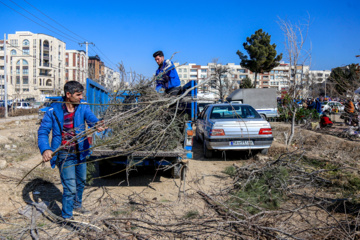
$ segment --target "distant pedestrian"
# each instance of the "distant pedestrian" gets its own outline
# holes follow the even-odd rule
[[[322,128],[331,127],[333,126],[333,122],[330,119],[326,114],[322,114],[321,118],[320,119],[320,127]]]
[[[321,109],[321,104],[318,98],[317,100],[316,98],[315,103],[315,107],[316,111],[320,114],[322,112]]]
[[[153,56],[155,60],[158,65],[158,69],[156,71],[156,91],[158,91],[163,88],[167,94],[173,95],[177,95],[181,93],[180,79],[179,78],[178,74],[174,65],[173,62],[168,59],[166,60],[164,59],[164,55],[162,51],[158,51],[153,54]]]

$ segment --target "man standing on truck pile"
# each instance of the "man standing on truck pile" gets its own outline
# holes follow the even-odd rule
[[[89,143],[86,136],[80,138],[76,141],[72,142],[74,137],[86,130],[85,122],[90,128],[97,124],[97,129],[99,132],[107,129],[98,124],[99,121],[90,109],[88,105],[80,104],[86,102],[82,100],[84,88],[78,81],[70,81],[65,84],[64,89],[65,95],[62,102],[54,102],[45,114],[38,131],[38,146],[42,155],[44,163],[50,161],[52,169],[56,165],[60,172],[61,182],[63,186],[62,207],[62,216],[65,220],[69,219],[73,219],[73,211],[79,214],[85,215],[91,213],[82,206],[82,196],[86,179],[86,158],[89,154]],[[52,129],[52,135],[51,146],[49,143],[49,134]],[[54,154],[52,153],[61,146],[65,148]]]
[[[159,67],[156,71],[156,91],[158,91],[162,88],[166,89],[165,90],[165,93],[172,95],[176,95],[181,94],[181,90],[180,81],[177,71],[173,63],[173,62],[168,59],[164,61],[164,55],[162,51],[158,51],[153,54],[154,58]]]

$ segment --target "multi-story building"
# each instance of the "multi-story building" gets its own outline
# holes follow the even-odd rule
[[[38,100],[42,100],[46,95],[61,94],[65,79],[65,53],[66,43],[54,37],[44,34],[36,34],[26,31],[20,31],[13,34],[9,34],[6,47],[6,64],[7,72],[8,94],[8,99],[22,99],[35,97]],[[0,75],[4,76],[4,47],[3,41],[0,50]]]
[[[309,79],[312,83],[316,84],[325,82],[330,76],[331,72],[331,70],[310,70],[309,73]]]
[[[65,57],[65,78],[66,82],[69,81],[77,81],[84,85],[86,84],[87,72],[86,73],[87,69],[86,65],[87,63],[86,55],[85,51],[81,50],[66,50]]]
[[[97,82],[102,85],[104,85],[103,83],[105,76],[104,78],[105,72],[105,66],[98,55],[94,56],[90,56],[88,62],[89,74],[89,78]]]
[[[109,89],[117,89],[119,85],[120,81],[120,73],[115,71],[114,70],[110,68],[105,66],[104,69],[104,74],[102,82],[103,82],[103,86],[104,86]]]
[[[205,66],[192,63],[185,65],[179,65],[179,63],[174,63],[179,75],[180,80],[182,85],[186,84],[189,80],[198,80],[200,84],[201,80],[210,79],[215,73],[217,67],[224,67],[229,70],[221,76],[221,80],[227,78],[228,80],[233,81],[235,85],[239,86],[241,82],[244,78],[250,78],[254,83],[255,79],[255,73],[251,72],[251,71],[233,63],[229,63],[225,65],[214,63],[209,63]],[[279,90],[283,90],[288,88],[295,80],[298,85],[305,84],[307,77],[309,73],[309,66],[305,66],[301,65],[296,67],[296,72],[295,67],[291,67],[292,70],[290,70],[290,65],[286,63],[281,62],[279,66],[275,68],[271,71],[257,74],[257,88],[276,88]]]

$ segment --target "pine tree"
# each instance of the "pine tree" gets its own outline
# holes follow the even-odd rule
[[[250,78],[249,77],[245,77],[247,78],[242,79],[240,84],[240,88],[254,88],[254,87]]]
[[[256,87],[257,76],[259,72],[260,73],[271,71],[271,70],[279,65],[279,62],[282,58],[282,54],[276,56],[277,52],[276,51],[276,44],[270,44],[271,36],[267,33],[260,29],[250,36],[252,37],[247,37],[246,41],[243,45],[249,56],[245,55],[245,54],[238,50],[237,54],[241,60],[240,65],[245,68],[251,70],[249,71],[255,72],[255,78],[254,87]]]

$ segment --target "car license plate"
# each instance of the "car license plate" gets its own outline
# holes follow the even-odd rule
[[[241,141],[230,141],[229,144],[230,146],[245,145],[254,145],[253,141],[251,140],[245,140]]]

